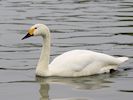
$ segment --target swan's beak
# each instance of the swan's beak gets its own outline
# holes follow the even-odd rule
[[[22,40],[23,40],[32,36],[34,35],[32,33],[32,35],[28,33],[27,35],[22,38]]]

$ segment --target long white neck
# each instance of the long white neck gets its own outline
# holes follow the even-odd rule
[[[43,36],[43,45],[40,57],[36,70],[36,74],[40,76],[46,76],[48,72],[48,68],[50,56],[50,41],[51,43],[50,33],[45,36]]]

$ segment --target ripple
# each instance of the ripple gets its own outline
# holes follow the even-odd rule
[[[36,83],[36,81],[32,80],[34,81],[30,80],[32,81],[26,80],[23,80],[19,81],[12,81],[4,82],[0,82],[0,84],[3,84],[8,83],[12,84],[15,83],[13,84],[20,83]]]
[[[114,35],[126,35],[133,36],[133,35],[132,31],[131,33],[117,33]]]
[[[22,71],[25,70],[23,71],[28,70],[32,70],[36,68],[24,68],[22,69],[18,68],[20,69],[14,68],[4,68],[0,67],[0,70],[17,70],[15,71],[20,70]]]
[[[10,52],[8,53],[17,52],[27,52],[38,51],[38,49],[34,49],[22,50],[18,50],[14,49],[16,50],[0,50],[0,52],[6,52],[4,53],[8,52],[6,53]]]
[[[19,44],[15,44],[11,47],[20,48],[24,48],[37,47],[42,47],[41,43],[17,43]]]
[[[118,90],[121,92],[133,93],[133,90]]]
[[[54,38],[57,39],[65,39],[76,38],[89,37],[110,37],[114,35],[110,35],[106,34],[108,35],[85,35],[73,36],[66,37],[58,38]]]

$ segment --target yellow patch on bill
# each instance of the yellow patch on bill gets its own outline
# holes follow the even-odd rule
[[[28,31],[29,34],[32,35],[33,35],[33,33],[35,29],[34,28],[30,28]]]

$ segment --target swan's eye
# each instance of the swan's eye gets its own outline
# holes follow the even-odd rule
[[[36,29],[37,29],[37,27],[33,28]]]

